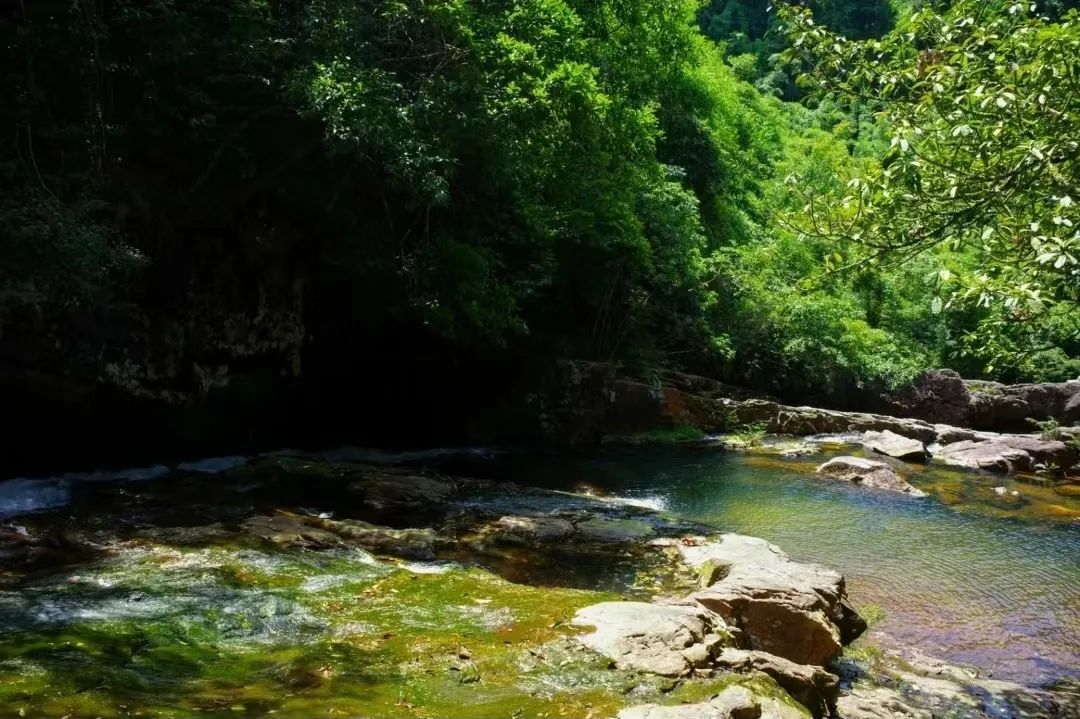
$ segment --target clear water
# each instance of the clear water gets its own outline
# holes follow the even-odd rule
[[[729,530],[768,538],[797,559],[820,562],[844,572],[855,605],[878,605],[886,617],[875,629],[902,644],[914,646],[944,660],[976,666],[1000,678],[1034,684],[1080,674],[1080,526],[1077,499],[1048,489],[972,472],[929,469],[913,473],[908,480],[932,495],[920,500],[815,478],[812,473],[821,456],[794,460],[702,449],[646,449],[608,451],[598,456],[530,459],[511,467],[515,481],[570,489],[583,484]],[[1004,485],[1003,495],[993,490]]]

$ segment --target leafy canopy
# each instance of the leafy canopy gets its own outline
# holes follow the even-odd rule
[[[990,4],[973,0],[959,0],[943,11],[924,7],[895,32],[879,40],[853,42],[817,24],[808,9],[787,4],[779,12],[792,43],[787,58],[802,65],[806,82],[819,96],[877,107],[892,133],[888,150],[869,171],[851,177],[846,193],[806,198],[806,233],[855,240],[862,249],[845,267],[855,267],[886,258],[898,263],[934,251],[941,257],[940,294],[932,301],[934,311],[973,306],[983,310],[979,324],[967,339],[967,349],[1018,363],[1038,349],[1080,336],[1080,91],[1080,17],[1072,10],[1057,23],[1039,14],[1027,3]]]

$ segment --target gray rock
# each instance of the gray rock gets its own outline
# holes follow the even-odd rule
[[[725,649],[716,658],[715,665],[719,668],[743,674],[758,672],[768,675],[793,698],[805,707],[817,718],[835,714],[835,706],[839,691],[838,678],[820,667],[798,664],[764,652],[733,649]]]
[[[818,467],[817,474],[854,483],[868,487],[902,493],[914,497],[926,497],[925,493],[917,489],[905,481],[885,462],[847,456],[834,458]]]
[[[863,446],[875,452],[905,461],[914,462],[925,462],[928,456],[926,448],[921,441],[902,436],[889,430],[879,432],[873,431],[866,432],[863,437]]]
[[[540,541],[550,541],[563,538],[573,533],[574,525],[568,519],[556,517],[534,517],[504,516],[494,523],[494,529],[499,533],[519,538]]]
[[[665,676],[683,676],[698,668],[707,667],[720,649],[731,642],[731,636],[722,618],[703,607],[684,605],[662,605],[638,602],[607,602],[580,609],[571,622],[572,626],[594,628],[591,633],[581,635],[577,638],[583,645],[612,660],[621,669],[648,672]]]
[[[1076,451],[1063,442],[1043,440],[1033,436],[1015,435],[1000,435],[983,441],[971,440],[949,444],[939,449],[936,458],[949,465],[998,472],[1033,472],[1039,463],[1065,469],[1076,460]]]
[[[935,441],[941,445],[945,445],[982,438],[989,438],[989,436],[976,431],[944,424],[938,424],[934,426],[937,434]]]
[[[848,603],[843,575],[819,565],[794,562],[777,547],[761,539],[726,533],[716,541],[688,540],[677,545],[684,562],[699,572],[706,589],[691,595],[692,599],[723,617],[726,622],[744,632],[753,647],[802,664],[823,665],[840,653],[842,646],[858,637],[867,626]]]
[[[358,479],[349,485],[349,489],[362,497],[363,504],[373,510],[390,512],[413,511],[429,509],[448,501],[454,493],[454,485],[449,481],[425,476],[389,470],[364,470]]]

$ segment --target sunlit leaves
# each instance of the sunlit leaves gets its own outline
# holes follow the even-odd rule
[[[1004,12],[993,12],[974,0],[958,0],[945,12],[926,7],[913,15],[903,30],[874,43],[839,43],[801,7],[787,6],[780,10],[792,42],[800,45],[788,58],[802,63],[807,83],[822,95],[878,104],[884,120],[895,129],[889,154],[855,186],[873,188],[838,201],[818,200],[813,225],[846,237],[860,237],[867,253],[903,260],[943,245],[978,256],[980,271],[954,276],[952,298],[933,305],[936,313],[952,307],[976,306],[1007,318],[1009,323],[1038,323],[1058,304],[1080,311],[1080,234],[1080,213],[1071,196],[1080,183],[1080,23],[1075,13],[1054,24],[1034,13],[1027,3],[1014,3]],[[984,322],[981,330],[994,331],[1002,326]]]

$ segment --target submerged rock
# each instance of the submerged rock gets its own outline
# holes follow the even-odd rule
[[[593,628],[592,632],[578,637],[582,644],[615,662],[617,668],[655,673],[664,676],[683,676],[695,669],[709,666],[716,653],[731,640],[731,635],[721,617],[701,607],[681,605],[662,605],[639,602],[607,602],[580,609],[572,620],[572,626]]]
[[[839,698],[837,705],[840,716],[844,719],[935,719],[930,711],[909,706],[898,692],[882,688],[858,688]]]
[[[874,431],[866,432],[863,436],[863,446],[874,452],[905,461],[914,462],[925,462],[928,456],[925,445],[918,440],[905,437],[888,430],[878,432]]]
[[[538,517],[504,516],[494,523],[494,527],[501,536],[523,540],[542,541],[550,541],[564,538],[574,532],[574,525],[570,520],[558,517]]]
[[[242,529],[254,535],[282,546],[297,546],[319,548],[347,545],[358,546],[368,550],[393,556],[414,559],[434,559],[437,534],[431,529],[397,529],[375,525],[356,520],[336,521],[322,517],[297,515],[284,512],[271,516],[255,516],[242,523]]]
[[[818,467],[817,474],[855,483],[864,486],[907,494],[914,497],[926,497],[925,493],[906,482],[885,462],[845,456],[835,458]]]
[[[999,472],[1021,472],[1034,471],[1040,463],[1065,469],[1076,460],[1076,451],[1063,442],[1043,440],[1036,437],[1020,435],[1000,435],[982,441],[968,440],[946,445],[937,452],[936,458],[950,465]]]
[[[689,541],[677,545],[684,562],[699,572],[707,588],[692,595],[692,599],[723,617],[725,621],[743,631],[753,647],[801,664],[825,665],[865,630],[866,624],[848,603],[843,575],[819,565],[794,562],[776,546],[757,538],[725,533],[716,541]]]

